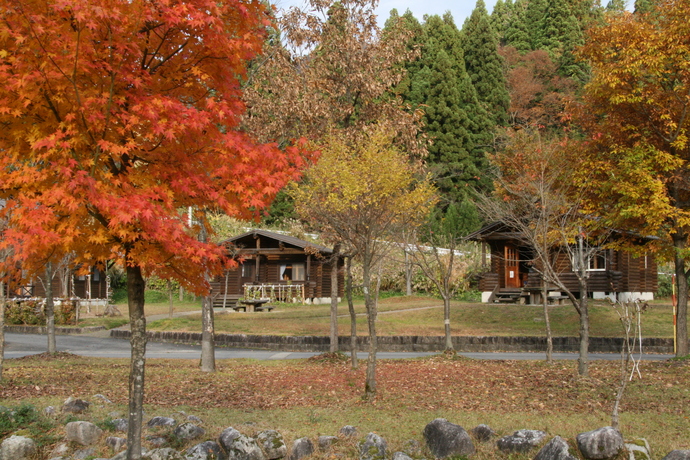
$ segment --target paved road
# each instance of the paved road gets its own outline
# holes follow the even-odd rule
[[[56,340],[57,350],[89,357],[118,358],[130,358],[129,341],[105,337],[101,334],[93,335],[57,335]],[[17,358],[46,351],[47,340],[46,335],[5,333],[5,359]],[[303,359],[319,354],[314,352],[286,352],[216,347],[216,359],[226,359],[243,358],[261,360],[290,359]],[[200,359],[200,346],[150,342],[148,342],[146,358],[189,359]],[[490,353],[459,353],[464,356],[477,359],[518,360],[545,360],[545,353],[488,352]],[[381,359],[397,359],[422,357],[436,354],[427,352],[381,352],[376,355]],[[602,354],[590,354],[591,359],[620,360],[620,354]],[[673,355],[659,354],[644,354],[643,360],[660,360],[669,359]],[[577,359],[577,353],[554,353],[554,360]],[[366,358],[366,353],[357,353],[362,358]]]

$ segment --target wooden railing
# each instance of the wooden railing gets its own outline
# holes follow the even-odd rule
[[[298,303],[297,302],[305,303],[305,288],[303,284],[244,284],[244,299],[261,299],[268,298],[272,302]]]

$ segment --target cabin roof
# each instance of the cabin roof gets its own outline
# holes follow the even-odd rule
[[[275,240],[284,244],[296,247],[301,249],[305,249],[308,247],[313,248],[322,253],[332,254],[332,249],[318,244],[287,235],[259,229],[255,229],[223,241],[219,244],[228,245],[230,244],[238,246],[244,240],[262,237]],[[248,250],[253,248],[247,246]]]

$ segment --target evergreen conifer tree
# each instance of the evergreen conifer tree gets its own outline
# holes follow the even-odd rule
[[[483,0],[478,0],[475,8],[463,27],[463,46],[465,66],[477,93],[478,98],[483,104],[495,126],[505,126],[508,118],[507,112],[510,100],[503,71],[503,61],[498,52],[498,38],[490,23],[489,17]]]
[[[509,26],[511,18],[513,14],[513,5],[512,0],[498,0],[494,5],[490,18],[490,22],[492,27],[498,36],[499,44],[503,45],[506,32]]]
[[[516,0],[513,6],[512,14],[509,19],[508,25],[504,35],[503,42],[505,46],[511,46],[523,53],[533,50],[529,31],[528,30],[526,18],[527,12],[527,0]]]

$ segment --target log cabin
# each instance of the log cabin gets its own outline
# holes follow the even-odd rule
[[[238,300],[253,297],[269,298],[274,301],[305,303],[329,303],[331,295],[331,271],[333,250],[324,246],[279,233],[262,230],[252,230],[219,243],[227,248],[229,255],[239,264],[211,281],[213,303],[215,307],[236,307]],[[343,296],[343,259],[338,257],[338,298]]]
[[[466,238],[481,243],[483,250],[485,271],[479,280],[479,289],[482,293],[482,302],[515,302],[536,304],[541,302],[542,278],[535,266],[534,250],[514,230],[498,222],[487,225]],[[634,299],[645,300],[652,300],[658,286],[657,263],[652,253],[639,256],[620,250],[603,248],[593,252],[588,259],[588,288],[587,297],[595,299],[608,298],[612,300],[626,301]],[[561,280],[572,293],[579,297],[578,279],[572,269],[570,258],[565,251],[555,252],[557,271]],[[550,301],[561,301],[566,297],[552,286],[548,286]]]

